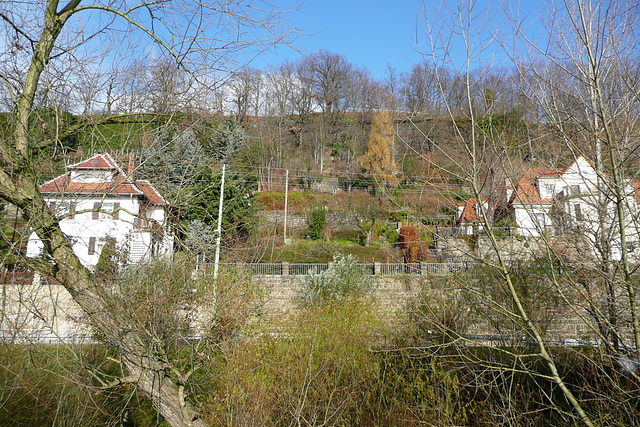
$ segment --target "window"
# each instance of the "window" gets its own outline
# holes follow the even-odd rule
[[[112,212],[114,211],[114,203],[112,202],[106,202],[102,204],[100,215],[99,217],[102,219],[110,219],[114,216],[112,216]]]
[[[71,202],[65,201],[59,202],[53,201],[48,203],[48,206],[51,212],[55,214],[57,218],[63,219],[70,218],[74,218],[75,213],[76,209],[76,202]]]
[[[536,225],[541,228],[544,228],[546,224],[546,217],[545,213],[535,213],[534,215],[535,217]]]
[[[570,188],[570,195],[573,196],[579,196],[580,194],[580,185],[571,185]]]
[[[477,203],[474,207],[476,214],[476,216],[477,218],[482,220],[483,218],[483,213],[480,205],[478,204]]]
[[[543,192],[542,197],[545,198],[552,198],[555,196],[556,192],[556,185],[554,184],[543,184]]]
[[[579,204],[574,204],[574,213],[576,221],[583,221],[583,215],[581,209],[581,205]]]
[[[115,219],[119,218],[120,202],[105,202],[103,203],[95,202],[93,207],[92,218],[95,219]]]
[[[55,210],[56,216],[63,219],[69,216],[70,216],[71,204],[68,202],[59,202]]]

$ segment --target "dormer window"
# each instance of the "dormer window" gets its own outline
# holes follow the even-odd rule
[[[542,185],[541,197],[546,199],[547,198],[552,198],[555,196],[556,192],[556,185],[553,183],[546,183]]]
[[[72,170],[70,177],[71,181],[78,183],[99,183],[112,182],[114,175],[114,171],[110,170],[103,170],[81,169],[76,170]]]

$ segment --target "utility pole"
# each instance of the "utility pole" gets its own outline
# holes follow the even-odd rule
[[[222,170],[222,174],[220,192],[219,206],[217,228],[216,232],[217,232],[216,246],[214,266],[214,272],[213,274],[215,280],[218,275],[219,261],[221,241],[222,221],[223,204],[224,194],[225,176],[226,164],[223,164]]]
[[[288,189],[289,175],[289,171],[287,168],[286,172],[285,185],[285,192],[284,213],[284,218],[283,239],[285,244],[287,244],[287,227],[288,205]]]

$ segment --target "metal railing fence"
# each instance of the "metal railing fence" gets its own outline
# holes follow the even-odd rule
[[[360,263],[354,264],[353,268],[357,269],[364,275],[383,276],[407,274],[414,275],[444,275],[461,271],[466,270],[470,264],[466,262],[421,262],[417,263]],[[241,269],[248,272],[252,275],[261,276],[304,276],[325,271],[330,270],[332,263],[285,263],[220,263],[221,267],[234,268]],[[202,268],[213,268],[213,264],[208,264],[202,265]]]

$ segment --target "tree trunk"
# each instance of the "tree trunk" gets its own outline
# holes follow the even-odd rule
[[[192,406],[185,402],[183,387],[174,383],[171,379],[166,377],[163,370],[153,370],[142,368],[140,363],[134,363],[130,361],[125,363],[131,376],[136,380],[136,386],[148,396],[153,402],[154,406],[171,426],[190,427],[197,427],[208,425],[200,419],[200,415],[196,412]]]
[[[42,272],[61,282],[87,316],[90,324],[102,338],[105,344],[116,349],[135,382],[136,387],[151,399],[158,410],[172,426],[200,426],[205,424],[197,418],[196,410],[185,400],[181,384],[169,376],[162,358],[143,346],[144,341],[136,330],[132,330],[131,325],[135,323],[109,302],[109,296],[104,286],[99,283],[91,272],[80,263],[65,235],[61,232],[54,214],[49,210],[38,190],[35,180],[35,174],[29,174],[21,180],[19,185],[12,186],[4,169],[0,171],[0,197],[19,207],[25,219],[37,233],[45,246],[45,252],[49,254],[52,264],[44,263],[40,267]]]

